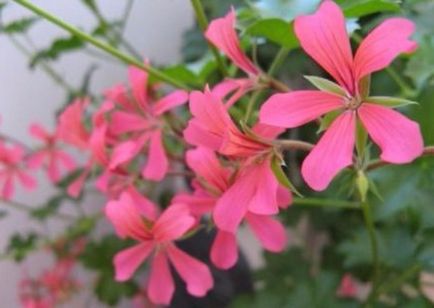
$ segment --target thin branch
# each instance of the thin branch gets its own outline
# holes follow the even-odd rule
[[[325,208],[337,208],[356,209],[360,211],[361,207],[359,202],[355,202],[343,200],[338,200],[318,198],[304,198],[294,197],[293,200],[293,205],[296,206],[322,207]]]
[[[110,54],[127,64],[135,66],[147,72],[159,80],[178,88],[189,90],[189,87],[183,83],[167,75],[161,71],[145,63],[143,63],[131,56],[124,53],[101,41],[71,25],[67,23],[55,16],[26,0],[12,0],[15,2],[25,7],[33,12],[81,39]]]
[[[314,145],[310,143],[302,141],[296,140],[275,140],[275,144],[283,150],[295,150],[310,151],[313,149]]]
[[[366,171],[370,171],[375,170],[381,167],[389,165],[391,163],[380,160],[375,160],[373,161],[367,165],[366,170]],[[434,146],[428,146],[426,147],[425,147],[421,156],[434,156]]]

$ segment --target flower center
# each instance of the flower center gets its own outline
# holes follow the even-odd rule
[[[344,98],[344,104],[347,109],[351,110],[355,110],[360,106],[362,102],[360,98],[357,96],[355,97],[348,97]]]

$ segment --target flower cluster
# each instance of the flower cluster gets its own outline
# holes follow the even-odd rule
[[[284,148],[281,137],[288,128],[294,128],[322,118],[324,134],[303,161],[301,173],[308,186],[317,191],[324,190],[342,169],[360,164],[359,158],[363,158],[368,135],[381,151],[380,158],[385,162],[399,164],[411,162],[423,152],[423,142],[418,124],[408,119],[387,105],[388,97],[371,96],[369,92],[370,75],[388,66],[399,54],[412,52],[418,46],[408,38],[414,31],[413,23],[403,18],[387,19],[369,33],[353,56],[342,10],[333,2],[325,0],[314,14],[295,18],[294,29],[303,50],[327,72],[337,83],[314,76],[308,78],[320,90],[299,90],[273,94],[260,107],[257,122],[252,124],[255,114],[249,111],[243,121],[232,116],[241,101],[250,91],[259,91],[270,86],[269,80],[259,67],[243,53],[235,28],[236,18],[234,9],[224,17],[212,21],[205,33],[205,38],[232,61],[247,76],[227,79],[199,91],[176,90],[168,94],[162,86],[150,80],[148,73],[134,67],[128,69],[129,85],[116,85],[105,91],[102,103],[96,108],[88,98],[80,98],[71,103],[60,116],[56,131],[52,135],[36,124],[31,126],[31,135],[43,142],[39,149],[28,154],[18,145],[9,148],[4,142],[0,143],[0,178],[2,198],[8,199],[13,195],[13,183],[17,180],[30,189],[35,185],[24,166],[36,167],[45,166],[49,179],[56,183],[61,177],[61,167],[66,171],[75,170],[75,161],[58,145],[61,140],[87,153],[89,159],[67,189],[72,197],[79,196],[87,179],[96,177],[95,185],[108,198],[104,213],[114,227],[118,236],[134,240],[134,245],[117,253],[113,260],[116,281],[129,280],[144,262],[148,262],[145,298],[154,304],[169,304],[175,291],[171,266],[185,283],[188,293],[198,297],[205,296],[214,284],[209,264],[221,269],[230,269],[238,260],[237,232],[243,223],[250,229],[264,249],[273,252],[282,252],[288,243],[288,233],[276,215],[291,205],[295,190],[284,174]],[[180,249],[175,242],[188,238],[204,227],[216,229],[208,264]],[[190,181],[181,185],[169,202],[151,201],[154,184],[176,175],[184,176]],[[341,287],[343,296],[352,296],[354,287],[347,278]],[[186,105],[191,115],[185,124]],[[24,287],[33,285],[26,281]],[[290,140],[288,144],[300,142]]]

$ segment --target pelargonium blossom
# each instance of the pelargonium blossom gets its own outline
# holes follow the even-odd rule
[[[60,170],[61,166],[68,172],[74,170],[76,166],[74,159],[64,150],[60,147],[57,133],[49,133],[45,128],[38,124],[32,124],[29,129],[30,133],[34,138],[38,139],[45,144],[37,150],[32,152],[28,160],[28,163],[31,168],[37,168],[45,164],[46,166],[46,171],[49,178],[52,182],[56,182],[60,180],[62,174]]]
[[[130,279],[139,266],[153,253],[147,290],[149,299],[156,304],[169,304],[175,291],[175,287],[169,265],[169,261],[186,284],[188,293],[198,297],[204,296],[213,286],[213,280],[210,270],[205,264],[181,250],[173,242],[180,239],[195,226],[196,220],[190,213],[188,206],[181,204],[172,204],[156,219],[149,214],[151,208],[156,206],[150,201],[143,202],[146,198],[142,197],[142,202],[137,202],[124,192],[118,200],[110,201],[107,205],[105,211],[107,218],[112,222],[118,235],[123,238],[131,238],[139,242],[134,246],[118,252],[114,259],[116,281],[124,281]]]
[[[236,20],[236,15],[233,8],[226,16],[213,20],[209,25],[205,33],[205,37],[214,45],[229,57],[235,65],[249,75],[253,76],[257,75],[261,72],[242,51],[238,37],[235,30]]]
[[[109,166],[111,170],[130,161],[137,156],[140,152],[148,147],[147,154],[148,154],[147,161],[141,172],[143,177],[150,180],[158,181],[162,179],[168,171],[169,163],[166,152],[163,145],[163,133],[164,125],[163,116],[170,110],[187,102],[188,96],[187,92],[181,90],[177,90],[157,100],[152,88],[148,88],[148,73],[134,67],[129,67],[129,78],[132,95],[132,97],[128,96],[126,90],[122,87],[116,87],[107,92],[107,98],[115,103],[116,109],[111,112],[111,120],[109,125],[109,129],[112,134],[116,136],[120,136],[128,134],[129,138],[125,141],[120,142],[114,147]]]
[[[184,132],[184,136],[187,142],[193,145],[200,146],[213,150],[239,163],[239,172],[234,183],[219,199],[213,212],[213,217],[216,224],[220,229],[234,233],[245,215],[249,212],[261,215],[272,215],[278,213],[279,205],[285,204],[285,206],[290,204],[292,197],[289,191],[281,186],[273,173],[271,166],[273,160],[279,158],[273,143],[274,138],[282,132],[281,128],[259,124],[247,133],[242,133],[233,122],[228,112],[227,107],[208,90],[203,93],[195,90],[190,96],[190,110],[193,116]]]
[[[372,73],[387,67],[400,53],[413,52],[418,45],[409,39],[414,30],[414,24],[405,18],[389,18],[376,27],[362,42],[353,57],[348,35],[346,31],[344,15],[338,5],[331,1],[324,1],[314,15],[302,16],[295,19],[295,32],[303,49],[339,83],[320,91],[296,91],[289,93],[274,95],[265,102],[260,111],[260,121],[267,124],[290,128],[302,125],[332,111],[340,113],[328,128],[318,143],[305,159],[302,166],[302,174],[309,186],[316,190],[324,190],[340,170],[352,164],[352,159],[356,136],[356,124],[361,123],[371,138],[381,149],[381,159],[387,162],[399,164],[410,162],[422,154],[423,142],[418,124],[388,107],[383,106],[373,98],[368,96],[366,86],[362,84]]]
[[[236,169],[223,165],[212,150],[202,147],[190,150],[186,154],[186,160],[187,164],[195,173],[197,177],[192,183],[194,190],[193,194],[178,194],[173,201],[188,204],[193,214],[199,218],[205,214],[212,213],[220,199],[231,186],[233,182],[237,182]],[[247,209],[244,215],[244,220],[265,249],[274,252],[280,252],[286,247],[287,241],[287,235],[284,227],[279,221],[268,215],[261,215],[251,212]],[[235,233],[219,229],[217,224],[217,234],[212,246],[210,254],[212,262],[218,267],[224,269],[232,267],[236,262],[238,258],[238,248]],[[288,202],[285,197],[277,201],[282,206],[286,206]]]
[[[7,145],[0,140],[0,197],[8,201],[14,195],[15,189],[15,183],[18,182],[26,189],[31,190],[36,187],[36,181],[28,172],[27,163],[27,159],[25,151],[20,145]]]

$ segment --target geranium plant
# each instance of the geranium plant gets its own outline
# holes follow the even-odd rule
[[[433,82],[434,66],[433,49],[434,25],[427,25],[434,11],[430,0],[397,2],[392,0],[340,1],[210,1],[191,0],[198,25],[185,36],[184,63],[168,67],[156,67],[121,35],[133,2],[128,0],[122,21],[106,20],[95,1],[81,1],[100,22],[93,33],[85,33],[27,0],[11,1],[32,11],[34,16],[1,24],[2,33],[31,56],[31,66],[43,68],[67,92],[67,101],[56,116],[56,128],[50,132],[43,124],[30,124],[29,132],[40,144],[34,149],[4,134],[0,135],[0,194],[3,205],[29,212],[29,217],[44,225],[50,218],[65,221],[65,228],[56,237],[24,232],[12,237],[2,256],[22,262],[33,252],[42,250],[55,256],[55,264],[37,277],[23,276],[18,293],[23,307],[54,307],[79,294],[82,287],[90,283],[98,300],[113,306],[126,297],[137,307],[171,306],[177,307],[426,307],[433,305],[434,289],[427,282],[434,265],[434,167]],[[93,70],[87,71],[81,89],[70,85],[49,65],[64,53],[78,51],[90,45],[99,57],[109,57],[125,65],[125,78],[101,93],[91,93],[87,88]],[[67,31],[71,36],[57,40],[46,50],[32,51],[19,40],[41,18]],[[21,204],[15,188],[38,189],[33,173],[42,169],[59,192],[43,205]],[[263,251],[263,267],[254,270],[248,266],[249,249],[245,250],[243,229],[249,230]],[[106,199],[103,211],[83,211],[85,197],[96,192]],[[97,275],[90,281],[79,281],[72,270],[80,264]],[[102,237],[96,223],[104,221],[112,226]],[[78,216],[63,213],[62,207],[72,205],[80,211]],[[77,163],[71,149],[79,149],[86,163]],[[7,13],[6,3],[0,8]]]

